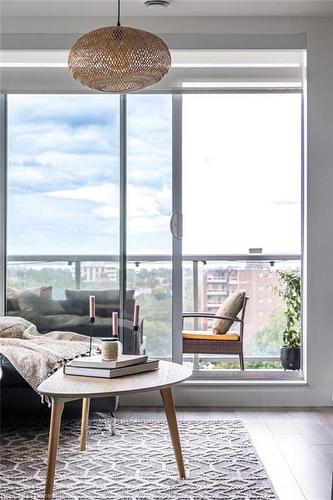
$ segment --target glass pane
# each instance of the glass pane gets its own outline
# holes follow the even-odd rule
[[[114,96],[76,95],[10,95],[8,101],[8,173],[7,308],[8,314],[23,316],[36,324],[40,331],[65,330],[87,333],[89,327],[88,294],[96,295],[96,321],[94,327],[94,335],[111,335],[111,312],[119,309],[119,110],[118,98]]]
[[[184,283],[183,310],[201,311],[215,314],[226,298],[235,290],[245,290],[250,299],[246,310],[244,336],[244,352],[247,368],[281,368],[278,360],[284,325],[284,306],[274,289],[277,283],[279,269],[300,272],[301,236],[301,153],[302,107],[300,94],[265,94],[187,95],[183,96],[183,198],[184,228],[183,249],[185,260],[183,268]],[[193,361],[196,369],[239,368],[238,356],[229,358],[203,353],[195,356],[186,354],[185,359]],[[187,329],[211,331],[212,320],[187,320]],[[196,264],[186,260],[186,255],[194,255],[199,264],[196,272]],[[263,254],[259,261],[249,260],[249,253]],[[295,256],[292,261],[284,261],[284,254]],[[272,256],[272,261],[265,259],[264,254]],[[197,289],[191,287],[191,283],[198,283]]]
[[[300,253],[301,241],[301,94],[217,94],[211,95],[184,95],[183,100],[183,195],[184,229],[183,254],[223,254],[248,253],[249,248],[262,248],[263,253]]]
[[[199,281],[198,285],[199,291],[198,307],[196,309],[194,301],[189,295],[185,296],[183,302],[187,304],[186,310],[199,310],[214,314],[229,295],[236,290],[246,290],[250,299],[246,308],[244,335],[244,354],[247,359],[245,368],[280,368],[279,357],[283,331],[285,323],[284,305],[277,292],[279,276],[278,271],[288,271],[300,273],[301,264],[299,260],[274,262],[264,261],[257,262],[251,261],[220,261],[209,262],[200,265],[198,271]],[[228,357],[204,353],[196,358],[197,368],[205,369],[239,368],[238,358]],[[202,319],[198,320],[186,319],[184,326],[186,330],[200,330],[209,331],[212,327],[212,319]],[[185,277],[190,277],[189,262],[184,262]],[[234,323],[228,333],[239,333],[239,325]],[[192,363],[193,356],[186,355],[185,360]],[[187,278],[184,283],[189,282],[191,278]],[[187,289],[185,285],[185,293]]]
[[[146,338],[146,349],[149,355],[170,358],[172,351],[172,330],[171,326],[172,312],[172,244],[169,223],[172,210],[172,97],[167,95],[134,95],[128,97],[127,107],[128,113],[128,231],[127,239],[128,263],[128,289],[135,289],[135,300],[140,306],[140,314],[144,321],[143,331]]]

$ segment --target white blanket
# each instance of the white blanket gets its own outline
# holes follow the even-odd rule
[[[88,353],[90,338],[86,336],[71,332],[64,332],[54,331],[43,335],[39,333],[34,325],[25,319],[16,317],[0,317],[0,354],[4,355],[27,382],[36,390],[39,385],[50,375],[60,367],[70,360]],[[95,338],[93,342],[93,352],[95,353],[99,346],[99,342]]]

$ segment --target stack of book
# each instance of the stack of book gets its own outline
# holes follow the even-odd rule
[[[145,355],[120,355],[116,361],[104,361],[100,355],[98,356],[92,356],[77,358],[67,363],[63,368],[64,374],[68,375],[94,377],[101,378],[114,378],[146,372],[153,371],[158,369],[159,361],[156,359],[150,359]]]

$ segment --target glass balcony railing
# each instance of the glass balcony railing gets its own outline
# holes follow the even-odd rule
[[[245,320],[244,345],[246,368],[280,368],[279,356],[284,320],[284,306],[275,290],[279,270],[301,271],[301,260],[299,255],[196,255],[183,257],[183,311],[207,311],[215,313],[220,305],[230,293],[237,289],[245,289],[249,298]],[[83,324],[82,314],[77,316],[74,309],[66,310],[66,302],[71,290],[101,291],[113,290],[114,302],[119,288],[119,264],[117,256],[103,255],[16,255],[7,257],[7,314],[20,315],[37,322],[43,331],[59,328],[61,324],[69,330],[71,322]],[[141,305],[141,314],[144,319],[144,331],[147,341],[147,350],[150,355],[170,359],[172,350],[172,265],[170,255],[133,255],[128,257],[127,272],[127,288],[134,291],[134,300]],[[218,370],[226,368],[238,368],[238,361],[232,357],[204,355],[186,356],[185,361],[193,363],[196,370]],[[52,301],[49,311],[43,308],[34,310],[34,304],[27,305],[22,298],[22,291],[36,292],[48,294]],[[210,321],[188,320],[186,328],[205,329],[210,328]],[[101,317],[100,326],[106,329],[111,328],[107,314]],[[58,302],[63,309],[57,308],[54,302]]]
[[[247,306],[245,321],[244,340],[244,347],[245,367],[256,369],[281,369],[279,356],[285,319],[284,314],[284,306],[276,290],[278,283],[278,271],[287,270],[301,272],[301,259],[299,255],[248,255],[208,256],[191,256],[191,260],[184,263],[183,281],[185,290],[183,309],[187,311],[199,311],[215,313],[228,295],[237,289],[245,290],[250,299]],[[234,357],[201,354],[191,356],[192,367],[196,370],[219,370],[227,368],[239,368],[238,360]],[[188,319],[185,325],[186,329],[195,329],[210,330],[212,321],[194,319]],[[223,279],[224,283],[223,289],[217,289],[216,283]],[[193,288],[192,284],[196,282],[197,286]]]

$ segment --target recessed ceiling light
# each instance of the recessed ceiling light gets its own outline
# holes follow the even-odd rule
[[[148,7],[154,6],[161,7],[168,7],[170,3],[170,0],[145,0],[144,4]]]

